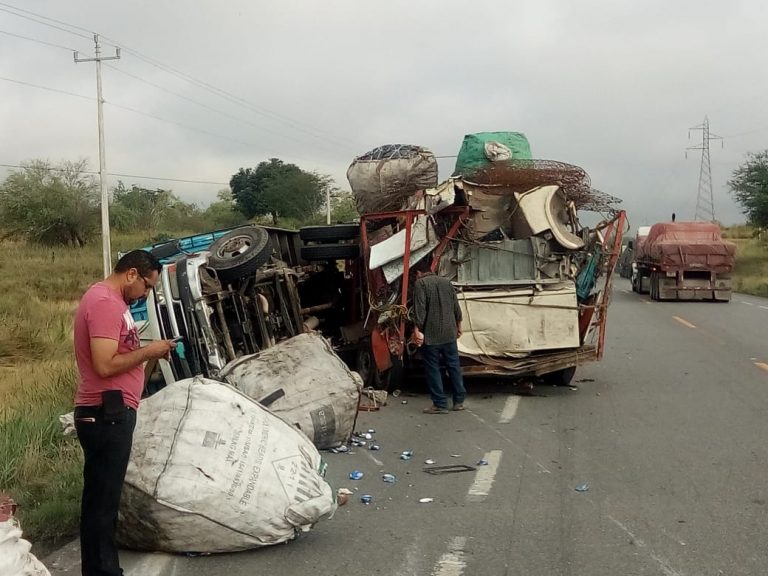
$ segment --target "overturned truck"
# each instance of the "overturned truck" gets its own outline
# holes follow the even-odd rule
[[[514,133],[488,133],[466,136],[454,176],[438,185],[436,161],[429,151],[417,146],[384,146],[355,159],[347,174],[361,213],[359,237],[333,244],[333,227],[304,229],[305,250],[330,253],[359,246],[360,257],[345,260],[343,277],[356,279],[354,288],[346,290],[350,314],[338,335],[338,349],[353,348],[357,351],[356,367],[369,386],[387,387],[404,370],[420,364],[419,350],[409,342],[412,325],[409,314],[415,271],[428,269],[453,281],[464,316],[463,333],[458,343],[464,374],[478,376],[540,377],[552,384],[569,384],[577,365],[602,357],[612,273],[620,251],[626,215],[615,207],[619,200],[592,189],[587,174],[578,167],[558,162],[532,159],[524,135]],[[593,227],[582,226],[578,217],[581,210],[593,210],[607,215]]]

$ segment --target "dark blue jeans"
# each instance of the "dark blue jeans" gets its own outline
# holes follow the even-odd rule
[[[76,407],[75,412],[75,424],[79,440],[84,453],[84,481],[82,498],[80,528],[82,571],[83,576],[121,576],[123,572],[120,567],[115,535],[121,492],[131,450],[133,433],[136,421],[136,412],[126,407],[118,421],[110,422],[106,420],[100,407]]]
[[[461,372],[458,350],[456,340],[448,343],[435,345],[422,345],[421,352],[425,369],[425,375],[433,404],[438,407],[447,408],[447,398],[443,386],[441,365],[446,368],[452,386],[453,400],[454,404],[464,403],[466,393]]]

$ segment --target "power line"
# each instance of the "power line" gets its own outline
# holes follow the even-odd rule
[[[222,89],[169,66],[157,60],[125,46],[114,39],[102,35],[101,37],[116,47],[120,47],[126,53],[130,54],[143,61],[166,72],[230,101],[250,109],[258,114],[272,118],[285,124],[316,139],[325,141],[349,150],[351,149],[346,141],[328,135],[321,130],[310,125],[306,125],[309,130],[303,127],[292,119],[267,109],[255,105]],[[20,8],[8,3],[0,2],[1,10],[20,17],[85,38],[90,40],[91,36],[70,30],[39,20],[39,18],[78,30],[89,32],[86,28],[55,19],[27,10]],[[7,8],[15,9],[16,13]],[[23,15],[16,12],[23,12]]]
[[[104,66],[119,73],[135,79],[141,82],[154,87],[162,91],[201,107],[241,123],[245,123],[274,136],[290,140],[295,140],[295,139],[269,129],[250,121],[223,111],[182,94],[175,92],[155,83],[134,74],[130,73],[111,65],[105,64]]]
[[[62,49],[73,52],[77,50],[76,49],[65,46],[58,44],[45,41],[35,38],[21,35],[3,30],[0,30],[0,34],[4,34],[10,36],[34,42],[44,45],[48,46]]]
[[[13,83],[26,86],[63,94],[93,101],[95,98],[88,96],[59,89],[49,87],[28,82],[18,80],[1,76],[0,75],[0,80],[2,80]]]
[[[323,141],[348,150],[353,150],[347,142],[328,135],[321,130],[308,125],[309,130],[304,128],[291,119],[275,112],[255,105],[222,89],[205,82],[144,55],[137,51],[126,47],[115,40],[105,37],[114,46],[121,46],[126,54],[130,54],[148,64],[222,98],[230,102],[246,108],[255,113],[278,121],[317,140]]]
[[[149,180],[166,181],[184,183],[218,185],[229,185],[229,182],[223,182],[204,180],[194,180],[175,178],[150,176],[118,173],[111,173],[107,172],[104,174],[111,176],[127,178],[132,178]],[[11,168],[18,168],[25,169],[27,166],[20,164],[0,164],[0,167]],[[97,171],[82,170],[80,173],[92,175],[98,175]],[[44,169],[48,171],[65,171],[64,169],[51,167],[45,167]]]
[[[36,18],[15,12],[6,8],[0,7],[0,11],[2,11],[11,14],[20,18],[26,19],[48,27],[52,28],[90,40],[90,36],[54,25]],[[4,6],[10,6],[15,10],[26,12],[33,15],[34,13],[6,4],[0,3]],[[44,16],[35,14],[37,17],[49,19]],[[69,27],[73,25],[65,24]]]

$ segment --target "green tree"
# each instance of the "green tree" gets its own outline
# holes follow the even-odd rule
[[[359,218],[359,214],[356,208],[356,204],[354,198],[350,192],[346,191],[338,191],[331,195],[331,223],[349,223],[353,222]]]
[[[208,229],[219,229],[237,226],[246,222],[246,218],[236,207],[230,190],[225,189],[218,192],[217,196],[218,200],[210,204],[202,214],[202,218]]]
[[[326,192],[333,189],[333,181],[329,176],[305,171],[293,164],[288,164],[277,158],[273,158],[268,161],[263,161],[255,168],[242,168],[229,180],[235,206],[247,219],[268,215],[272,218],[272,223],[276,226],[281,218],[298,219],[307,219],[315,215],[323,204]]]
[[[740,205],[750,224],[762,228],[768,227],[768,150],[755,153],[749,153],[745,162],[734,170],[728,184],[737,201]]]
[[[84,160],[76,162],[64,162],[58,167],[52,167],[47,161],[35,160],[23,165],[21,170],[12,172],[0,186],[0,223],[7,236],[25,238],[31,241],[49,245],[67,245],[81,247],[97,235],[100,220],[98,184],[93,176],[85,174],[88,163]]]
[[[182,202],[171,190],[157,189],[149,189],[133,185],[129,189],[120,181],[113,190],[113,200],[111,210],[111,221],[115,229],[123,231],[144,231],[153,237],[157,232],[166,233],[198,229],[202,223],[202,211],[195,204]]]

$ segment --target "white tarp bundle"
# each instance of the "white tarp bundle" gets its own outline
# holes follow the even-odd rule
[[[347,441],[352,433],[357,410],[362,381],[358,374],[349,370],[345,363],[335,354],[327,340],[317,333],[306,333],[284,341],[258,354],[242,357],[225,366],[220,374],[227,382],[252,398],[268,406],[269,410],[300,429],[319,448],[331,448]]]
[[[325,465],[315,447],[297,430],[242,393],[223,383],[197,377],[174,383],[142,402],[138,415],[133,447],[122,495],[118,533],[118,541],[129,548],[167,551],[226,552],[280,543],[293,539],[299,531],[307,531],[318,521],[332,516],[337,506],[333,489],[323,478]]]
[[[463,316],[462,328],[463,334],[458,343],[460,353],[473,356],[513,357],[535,351],[579,347],[578,311],[575,286],[572,282],[555,285],[539,292],[531,288],[462,292],[458,296]]]
[[[50,576],[49,570],[30,552],[31,544],[22,538],[22,531],[14,517],[0,522],[0,576]]]

